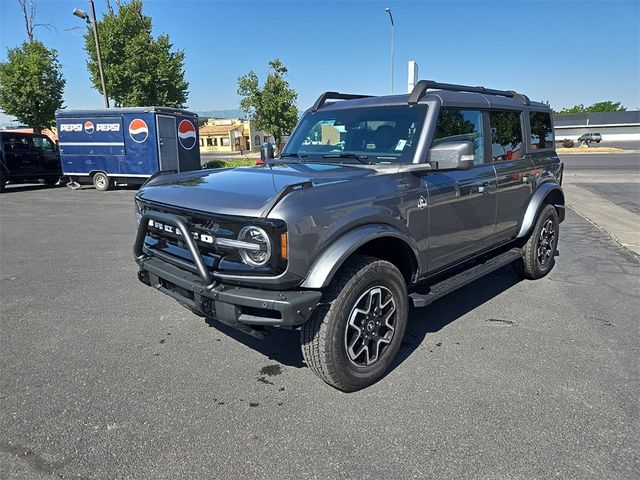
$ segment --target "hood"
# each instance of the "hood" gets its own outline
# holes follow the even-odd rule
[[[315,188],[329,183],[346,182],[374,174],[374,169],[344,165],[301,163],[299,164],[282,164],[271,167],[241,167],[228,169],[206,170],[158,176],[152,179],[143,186],[137,195],[141,200],[205,212],[227,215],[257,217],[266,216],[276,203],[278,198],[288,186],[305,183]]]

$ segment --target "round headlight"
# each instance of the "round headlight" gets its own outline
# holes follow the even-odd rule
[[[270,260],[272,251],[271,242],[266,232],[261,228],[254,226],[244,226],[241,230],[238,236],[238,240],[254,244],[260,248],[248,249],[239,248],[239,253],[244,263],[254,266],[263,266]]]

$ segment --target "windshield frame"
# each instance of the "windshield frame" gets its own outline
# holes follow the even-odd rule
[[[281,157],[288,157],[304,163],[349,163],[385,165],[403,165],[415,163],[415,158],[425,133],[428,115],[431,109],[427,103],[420,103],[415,105],[403,104],[370,105],[345,108],[335,108],[321,109],[314,111],[308,111],[303,115],[281,153]],[[366,112],[368,110],[415,110],[417,114],[414,120],[416,124],[412,142],[407,150],[396,156],[391,151],[387,156],[382,152],[378,152],[366,150],[344,150],[308,151],[304,150],[304,141],[308,138],[308,134],[323,117],[339,116],[344,112],[354,110]],[[381,121],[374,118],[366,119],[366,113],[364,121]],[[313,121],[316,117],[319,120]]]

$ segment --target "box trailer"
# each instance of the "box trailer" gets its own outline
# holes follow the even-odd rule
[[[98,190],[106,190],[113,184],[141,184],[157,171],[185,171],[201,169],[199,148],[198,117],[194,113],[179,109],[160,107],[137,107],[88,110],[57,110],[56,115],[61,163],[63,176],[82,184],[93,184]]]

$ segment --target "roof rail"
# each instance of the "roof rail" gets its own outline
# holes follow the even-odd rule
[[[371,95],[350,94],[345,94],[337,92],[324,92],[316,101],[310,110],[313,112],[317,110],[323,106],[327,100],[333,99],[340,100],[350,100],[352,99],[367,98]]]
[[[416,84],[411,93],[408,100],[408,104],[417,104],[420,99],[425,95],[427,90],[431,89],[477,93],[501,96],[513,98],[526,106],[530,104],[529,98],[525,95],[513,91],[509,91],[490,89],[480,86],[476,87],[444,83],[440,83],[430,80],[421,80]]]

